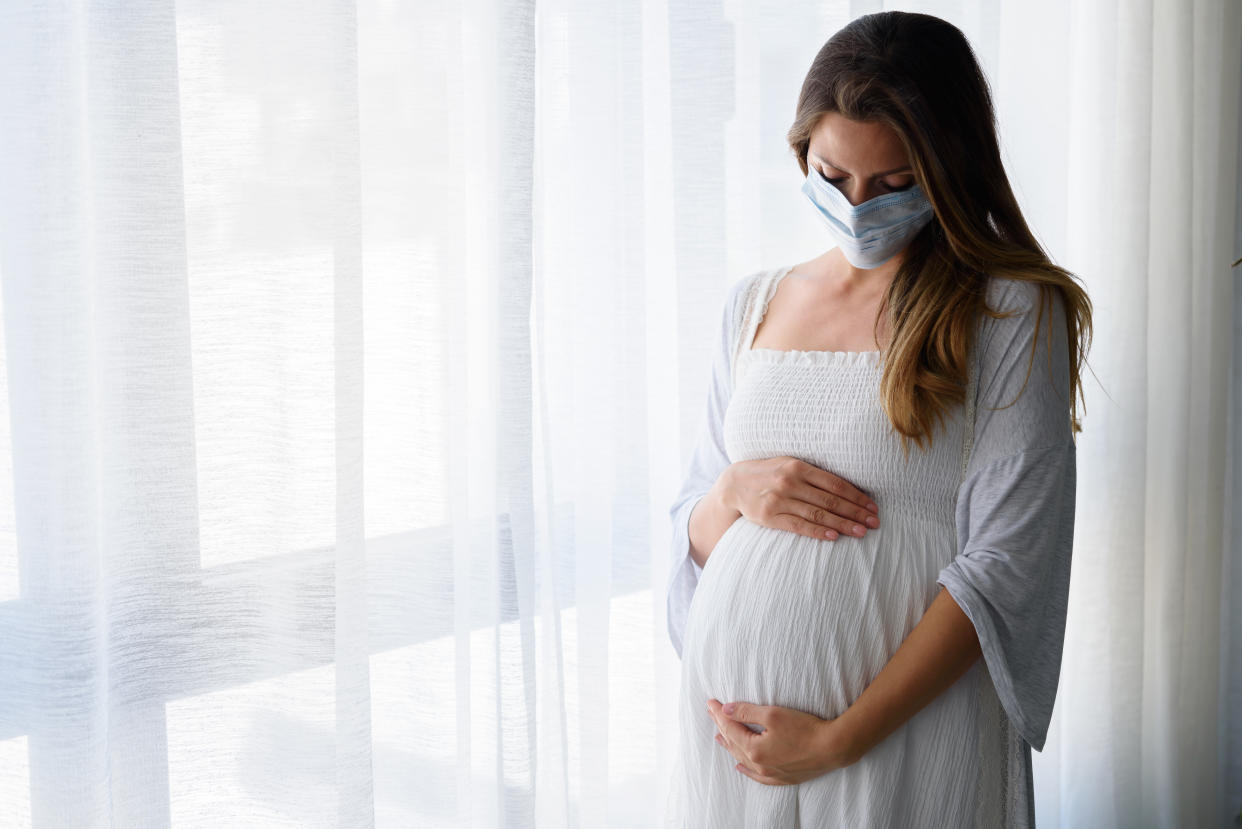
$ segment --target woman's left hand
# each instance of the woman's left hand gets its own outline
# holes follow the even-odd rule
[[[731,753],[738,762],[734,768],[759,782],[769,785],[789,785],[799,783],[851,764],[850,747],[835,720],[826,720],[800,710],[778,706],[764,706],[741,702],[732,703],[728,714],[719,701],[710,698],[707,709],[718,727],[716,742]],[[760,733],[751,730],[745,723],[757,723],[765,729]]]

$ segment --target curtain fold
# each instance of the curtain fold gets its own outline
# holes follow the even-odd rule
[[[714,327],[728,286],[745,272],[811,259],[830,245],[799,191],[801,176],[784,140],[804,74],[822,42],[854,15],[893,7],[879,2],[722,3],[718,0],[385,2],[342,0],[111,2],[9,4],[0,9],[0,575],[0,827],[659,826],[675,740],[678,662],[665,633],[667,512],[699,424]],[[1242,7],[1229,0],[1051,3],[964,1],[918,4],[964,29],[992,83],[1007,166],[1028,220],[1054,260],[1082,276],[1097,311],[1079,456],[1075,559],[1061,685],[1045,750],[1034,755],[1038,822],[1050,826],[1225,826],[1242,808],[1242,625],[1238,487],[1239,383],[1242,209],[1239,169]]]
[[[1074,825],[1216,825],[1236,813],[1242,802],[1220,808],[1227,757],[1217,754],[1217,738],[1233,715],[1219,705],[1218,677],[1228,670],[1230,654],[1221,635],[1224,559],[1226,408],[1230,370],[1232,229],[1237,187],[1239,48],[1235,35],[1242,27],[1236,4],[1156,3],[1075,6],[1069,186],[1089,181],[1082,198],[1066,199],[1068,236],[1063,263],[1084,276],[1096,304],[1098,326],[1088,389],[1086,430],[1079,440],[1080,493],[1070,617],[1059,711],[1061,740],[1054,756],[1036,756],[1037,792],[1050,794],[1049,779],[1060,781],[1056,807],[1046,798],[1038,816]]]

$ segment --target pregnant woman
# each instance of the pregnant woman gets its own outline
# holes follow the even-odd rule
[[[1030,748],[1042,750],[1058,683],[1071,563],[1079,374],[1090,339],[1092,306],[1076,277],[1049,261],[1023,219],[1001,163],[988,85],[961,31],[930,15],[888,12],[860,17],[833,36],[819,52],[805,80],[788,140],[805,178],[802,189],[837,245],[813,260],[750,274],[735,282],[724,305],[709,386],[704,427],[672,510],[674,564],[668,591],[669,634],[682,663],[678,750],[667,809],[669,825],[692,827],[1013,827],[1034,825]]]

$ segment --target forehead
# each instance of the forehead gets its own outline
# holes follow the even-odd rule
[[[853,174],[863,174],[892,169],[909,163],[908,155],[897,133],[888,125],[878,122],[864,122],[851,120],[838,113],[832,112],[824,115],[811,134],[808,151]]]

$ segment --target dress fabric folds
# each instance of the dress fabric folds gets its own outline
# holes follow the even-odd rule
[[[722,312],[703,426],[673,508],[673,560],[668,586],[668,634],[681,659],[678,749],[666,812],[667,825],[693,827],[1027,827],[1035,825],[1030,750],[1043,748],[1059,675],[1072,542],[1075,458],[1068,403],[1068,346],[1061,298],[1029,282],[993,277],[987,281],[987,305],[1011,313],[1000,320],[981,315],[975,334],[969,402],[944,420],[929,447],[905,455],[878,398],[884,358],[881,352],[783,351],[750,347],[769,301],[790,267],[748,274],[733,285]],[[793,786],[767,786],[736,771],[733,755],[713,740],[717,730],[705,707],[708,699],[786,706],[831,719],[843,713],[885,666],[943,586],[975,625],[984,655],[964,675],[854,764]],[[702,569],[689,557],[688,522],[692,509],[733,461],[795,456],[841,476],[867,492],[879,506],[881,526],[861,538],[815,539],[738,518],[721,537]]]

